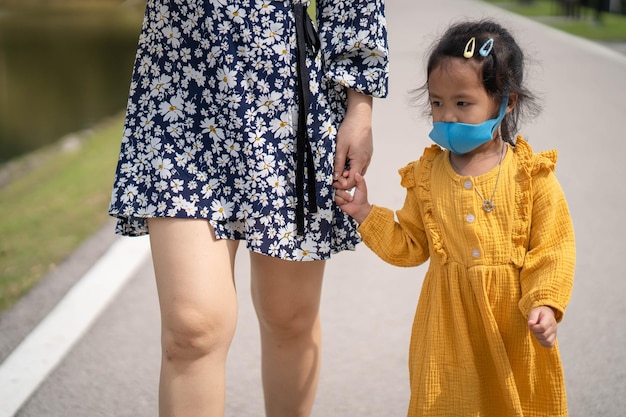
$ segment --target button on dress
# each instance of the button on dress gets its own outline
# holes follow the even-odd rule
[[[332,185],[336,134],[345,113],[346,87],[377,98],[387,95],[388,53],[383,0],[359,1],[317,0],[317,29],[321,45],[320,52],[306,50],[311,100],[306,124],[315,168],[315,212],[305,204],[305,233],[296,232],[296,136],[298,116],[298,94],[297,43],[292,0],[148,0],[139,40],[127,107],[121,148],[113,189],[109,213],[118,219],[116,233],[137,237],[148,233],[146,218],[155,217],[197,218],[209,220],[219,238],[246,240],[249,250],[288,260],[328,259],[332,253],[353,248],[360,239],[354,222],[336,207]]]

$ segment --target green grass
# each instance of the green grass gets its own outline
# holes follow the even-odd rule
[[[520,1],[503,1],[485,0],[486,2],[491,3],[497,6],[528,17],[549,16],[556,15],[558,10],[554,1],[545,1],[535,0],[530,3],[524,3]]]
[[[600,41],[626,41],[626,15],[622,14],[608,13],[603,13],[599,22],[595,17],[595,13],[592,9],[586,8],[581,8],[581,15],[579,19],[568,18],[561,15],[561,10],[555,1],[541,0],[535,0],[529,3],[525,3],[520,1],[504,1],[484,0],[497,6],[511,11],[515,13],[535,19],[545,24],[574,35],[593,40]]]
[[[107,210],[118,153],[123,123],[119,120],[107,124],[81,142],[81,146],[77,150],[63,152],[43,161],[41,165],[0,189],[0,312],[12,305],[47,273],[70,254],[88,237],[104,225],[108,220]]]
[[[554,22],[550,23],[551,26],[575,35],[589,39],[601,41],[626,41],[626,15],[606,14],[602,16],[602,23],[597,23],[592,20],[587,20],[559,22]]]

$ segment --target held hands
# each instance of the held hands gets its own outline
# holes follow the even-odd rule
[[[355,179],[356,183],[355,188],[351,191],[341,189],[337,189],[335,195],[335,200],[340,209],[355,219],[360,225],[369,214],[372,208],[367,199],[367,189],[365,180],[361,174],[355,172]]]
[[[542,306],[534,308],[530,311],[528,319],[528,328],[531,330],[538,341],[543,347],[549,348],[553,347],[556,341],[557,331],[557,324],[554,311],[549,306]]]

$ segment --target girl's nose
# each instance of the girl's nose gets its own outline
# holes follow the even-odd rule
[[[448,107],[443,107],[441,112],[442,120],[440,121],[447,122],[456,122],[458,121],[455,113],[452,108]]]

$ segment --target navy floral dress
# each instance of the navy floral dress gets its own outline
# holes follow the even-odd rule
[[[154,217],[201,218],[210,222],[220,239],[245,239],[250,250],[287,260],[316,260],[329,258],[332,253],[353,248],[360,240],[354,222],[335,206],[332,185],[336,133],[345,113],[346,87],[376,97],[387,95],[388,53],[383,0],[317,0],[317,27],[321,48],[317,53],[308,48],[306,60],[310,98],[306,128],[315,175],[305,172],[307,193],[299,199],[305,200],[303,233],[296,228],[296,135],[299,111],[297,45],[293,0],[148,0],[132,78],[119,160],[116,173],[109,213],[118,218],[116,234],[138,236],[148,233],[146,218]]]

